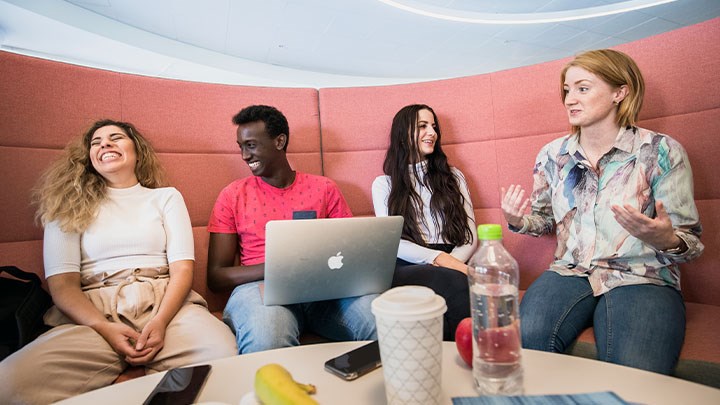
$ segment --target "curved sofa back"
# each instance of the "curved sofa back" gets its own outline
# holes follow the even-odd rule
[[[99,70],[0,52],[0,219],[0,264],[13,264],[42,275],[42,229],[34,224],[29,198],[38,176],[70,140],[97,119],[106,117],[133,122],[154,144],[173,184],[183,194],[194,226],[196,257],[194,288],[208,299],[212,310],[222,309],[226,296],[209,292],[205,284],[208,237],[205,226],[218,192],[234,179],[251,175],[238,153],[231,117],[242,107],[252,104],[273,104],[287,115],[290,125],[289,159],[295,169],[330,177],[338,183],[356,215],[373,215],[370,184],[380,173],[392,117],[399,108],[410,103],[427,103],[437,111],[443,133],[443,144],[452,164],[463,170],[468,180],[478,222],[503,222],[499,207],[499,188],[517,182],[529,190],[534,157],[544,143],[567,132],[567,121],[559,98],[559,72],[565,60],[470,77],[415,84],[363,88],[291,89],[220,85],[152,78]],[[674,136],[687,148],[694,171],[696,200],[705,232],[706,253],[698,260],[683,266],[683,291],[687,301],[719,305],[720,274],[715,271],[720,258],[720,192],[711,170],[716,156],[720,155],[720,143],[713,138],[720,132],[720,84],[717,67],[720,63],[720,19],[716,19],[618,47],[632,56],[644,72],[648,89],[640,125]],[[550,262],[555,244],[554,237],[531,238],[505,233],[506,244],[520,263],[524,289]]]

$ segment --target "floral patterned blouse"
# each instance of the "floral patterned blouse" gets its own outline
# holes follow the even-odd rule
[[[588,162],[579,143],[579,134],[571,134],[550,142],[539,152],[534,168],[534,185],[531,197],[532,213],[523,217],[523,227],[518,229],[511,226],[512,231],[537,236],[555,231],[557,236],[557,248],[550,269],[562,275],[588,277],[595,296],[600,295],[617,286],[640,284],[668,285],[680,290],[680,272],[677,264],[699,257],[705,247],[699,240],[702,230],[694,200],[692,172],[686,152],[680,143],[668,136],[637,127],[628,127],[620,130],[613,148],[598,161],[597,170]],[[661,201],[669,215],[677,236],[685,242],[687,250],[678,254],[666,253],[655,249],[629,234],[614,218],[610,206],[628,204],[650,217],[655,217],[655,200]]]

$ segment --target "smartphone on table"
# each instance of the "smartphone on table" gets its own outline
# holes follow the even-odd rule
[[[189,404],[194,403],[195,400],[203,386],[211,368],[209,364],[188,367],[169,369],[142,405]]]
[[[381,366],[381,362],[378,341],[374,341],[329,360],[325,363],[325,369],[331,373],[336,375],[345,380],[353,380]]]

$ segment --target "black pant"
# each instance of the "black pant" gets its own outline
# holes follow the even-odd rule
[[[443,341],[454,341],[456,327],[463,318],[470,317],[469,286],[467,276],[459,271],[443,267],[434,266],[430,264],[413,264],[398,258],[391,287],[407,285],[418,285],[428,287],[444,298],[448,309],[444,315],[443,332]],[[433,246],[433,248],[447,251],[444,245],[440,246]]]

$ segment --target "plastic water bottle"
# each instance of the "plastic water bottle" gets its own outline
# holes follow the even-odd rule
[[[473,330],[473,375],[477,391],[482,395],[517,395],[523,393],[523,371],[521,361],[521,346],[520,323],[518,308],[518,292],[519,272],[517,262],[502,245],[502,227],[496,224],[483,224],[478,227],[479,247],[468,263],[468,271]]]

